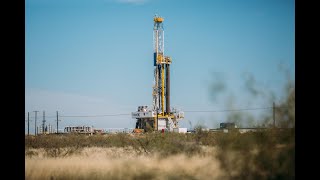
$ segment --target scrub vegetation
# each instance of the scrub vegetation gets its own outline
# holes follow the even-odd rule
[[[256,132],[240,133],[236,131],[229,131],[228,133],[218,132],[206,132],[199,129],[196,133],[188,134],[166,133],[151,133],[136,135],[125,134],[99,135],[95,136],[75,135],[40,135],[36,137],[26,137],[25,141],[26,175],[26,179],[182,179],[286,179],[295,179],[295,141],[294,143],[295,131],[294,127],[289,129],[273,129],[261,130]]]

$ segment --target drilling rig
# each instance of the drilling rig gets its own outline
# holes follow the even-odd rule
[[[171,57],[164,55],[164,33],[163,24],[164,18],[156,15],[153,19],[154,23],[153,32],[153,41],[154,51],[153,55],[154,73],[154,78],[152,95],[153,99],[153,104],[151,108],[147,106],[138,106],[138,110],[136,112],[132,112],[132,118],[136,119],[135,132],[160,131],[173,131],[179,127],[178,121],[184,118],[184,112],[180,111],[175,108],[170,109],[170,66],[172,62]]]

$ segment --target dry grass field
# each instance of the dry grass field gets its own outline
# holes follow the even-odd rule
[[[295,130],[294,129],[280,130],[272,129],[261,131],[242,134],[238,132],[221,133],[205,132],[199,131],[193,134],[182,134],[170,133],[162,134],[152,133],[135,136],[124,134],[90,136],[76,135],[60,135],[29,137],[25,137],[25,175],[26,179],[120,179],[153,179],[157,180],[166,179],[260,179],[295,179]]]
[[[26,179],[116,179],[186,179],[220,179],[225,177],[225,173],[220,167],[219,161],[214,156],[215,148],[206,148],[207,155],[203,154],[202,156],[196,155],[190,157],[184,154],[168,156],[162,156],[158,154],[148,155],[139,155],[136,151],[131,148],[111,148],[91,147],[89,148],[85,148],[78,154],[71,155],[67,157],[60,157],[56,158],[52,157],[46,157],[43,149],[36,149],[32,150],[36,155],[30,157],[26,157]]]

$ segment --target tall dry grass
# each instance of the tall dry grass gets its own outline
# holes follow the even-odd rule
[[[139,154],[131,147],[123,148],[115,147],[111,148],[91,147],[89,148],[84,148],[79,154],[66,157],[61,157],[55,158],[45,156],[46,152],[42,149],[32,149],[36,155],[28,156],[26,157],[25,172],[26,179],[110,179],[114,180],[121,179],[154,179],[158,180],[167,179],[227,179],[225,172],[220,167],[219,161],[214,156],[216,149],[212,147],[203,147],[203,154],[201,155],[188,156],[182,153],[177,155],[166,156],[156,153],[151,155],[143,154],[145,155]]]
[[[231,131],[228,133],[219,133],[198,131],[194,134],[177,134],[173,133],[161,134],[152,133],[135,136],[123,134],[90,137],[86,136],[73,135],[69,136],[48,136],[26,137],[25,149],[26,165],[26,179],[180,179],[260,179],[264,180],[273,179],[295,179],[295,128],[291,129],[270,129],[246,133],[242,134],[236,131]]]

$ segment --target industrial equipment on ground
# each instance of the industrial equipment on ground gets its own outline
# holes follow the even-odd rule
[[[88,126],[66,126],[64,129],[64,133],[68,133],[85,134],[91,135],[96,134],[103,134],[105,133],[103,129],[99,129]]]
[[[50,125],[46,126],[42,127],[44,126],[38,126],[37,129],[37,134],[51,134],[55,133],[53,128],[52,125],[48,124]]]
[[[154,66],[154,73],[153,94],[152,92],[153,100],[153,104],[151,108],[147,106],[139,106],[137,112],[132,112],[132,118],[135,118],[137,120],[134,132],[159,131],[165,130],[166,131],[173,131],[178,128],[179,128],[178,121],[184,118],[184,112],[178,110],[174,108],[170,109],[170,65],[172,61],[171,57],[164,55],[164,34],[163,23],[164,19],[156,15],[154,18],[153,38],[154,52],[153,56]]]
[[[235,123],[228,122],[226,123],[220,123],[220,129],[234,129],[238,127],[236,126]]]
[[[88,132],[88,134],[93,132],[93,128],[89,126],[67,126],[64,128],[64,132],[67,133],[83,133],[87,134]]]

